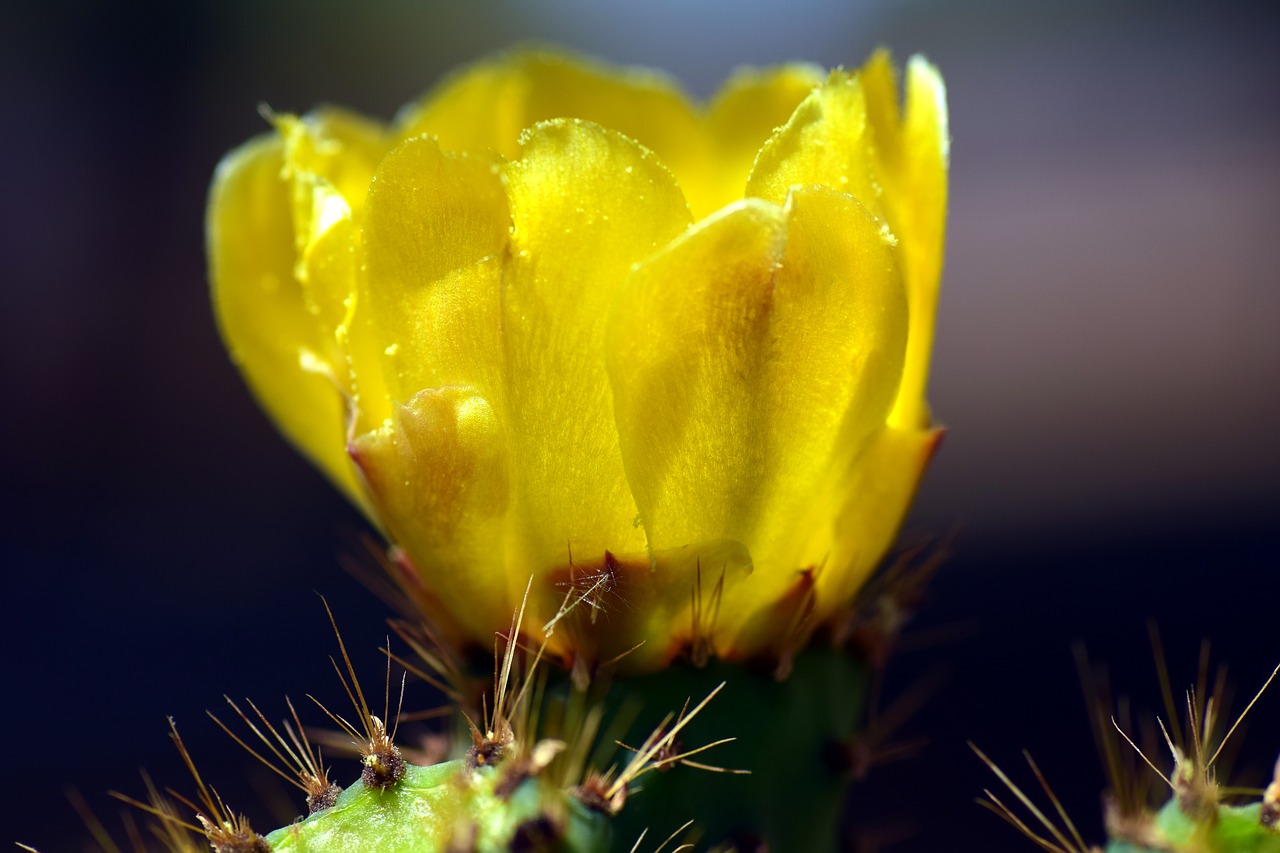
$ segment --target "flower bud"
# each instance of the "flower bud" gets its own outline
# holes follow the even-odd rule
[[[275,131],[228,154],[214,179],[207,222],[213,298],[224,341],[257,397],[288,438],[356,502],[411,565],[415,597],[457,636],[485,644],[508,623],[532,575],[530,605],[566,662],[589,666],[629,652],[622,665],[640,671],[702,653],[734,658],[774,654],[838,615],[888,548],[937,439],[925,397],[945,221],[948,147],[944,90],[937,72],[921,58],[911,60],[901,107],[894,68],[882,52],[856,72],[799,66],[738,72],[707,107],[695,107],[666,79],[649,71],[612,69],[551,53],[515,52],[464,69],[386,128],[336,109],[274,118]]]

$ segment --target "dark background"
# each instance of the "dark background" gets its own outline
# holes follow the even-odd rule
[[[4,668],[2,842],[16,838],[52,851],[78,849],[83,831],[61,792],[73,784],[116,826],[107,787],[139,794],[138,766],[188,789],[165,735],[165,715],[175,715],[205,771],[236,806],[256,801],[255,785],[236,781],[247,761],[202,715],[227,691],[279,712],[281,694],[341,697],[326,658],[334,646],[315,591],[328,595],[367,678],[376,682],[384,608],[339,566],[363,525],[257,412],[217,339],[208,304],[202,244],[203,195],[220,154],[264,128],[256,105],[300,111],[329,100],[385,119],[455,64],[524,39],[548,40],[617,61],[666,67],[702,98],[736,65],[801,59],[856,66],[877,45],[927,54],[947,77],[954,139],[949,243],[931,399],[951,432],[925,483],[907,534],[960,531],[919,626],[978,626],[896,660],[891,693],[938,669],[949,677],[902,733],[931,738],[917,759],[878,771],[863,789],[862,824],[915,827],[896,850],[1033,850],[971,801],[993,779],[963,744],[970,737],[1012,770],[1031,748],[1090,837],[1098,839],[1101,786],[1069,645],[1080,638],[1143,706],[1157,702],[1144,621],[1160,620],[1178,685],[1191,679],[1200,638],[1210,636],[1248,694],[1280,659],[1275,627],[1280,509],[1280,302],[1275,259],[1280,227],[1280,109],[1276,19],[1256,3],[794,2],[555,2],[160,2],[7,4],[0,14],[0,353]],[[1280,748],[1280,695],[1260,702],[1238,768],[1261,782]]]

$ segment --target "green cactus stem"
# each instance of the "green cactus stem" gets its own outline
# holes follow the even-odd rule
[[[659,714],[723,681],[724,691],[683,731],[679,746],[685,748],[735,738],[689,760],[732,771],[713,774],[675,762],[640,779],[617,819],[619,838],[634,838],[645,828],[673,828],[690,819],[701,837],[700,849],[774,850],[819,852],[840,850],[840,825],[852,780],[864,768],[865,754],[857,740],[869,684],[868,667],[843,649],[815,646],[797,655],[786,680],[730,662],[714,660],[702,668],[682,666],[614,685],[610,701],[620,706],[644,704],[629,737],[638,738],[660,722]]]
[[[539,850],[579,853],[608,850],[610,831],[609,821],[536,777],[522,777],[516,766],[472,767],[460,758],[428,767],[406,764],[404,774],[395,784],[381,791],[360,781],[341,793],[333,806],[268,834],[265,839],[275,853],[435,853],[458,850],[485,853],[490,851]]]
[[[1256,802],[1245,806],[1219,805],[1211,816],[1200,818],[1187,815],[1175,799],[1171,799],[1151,820],[1146,829],[1144,843],[1113,839],[1106,848],[1107,853],[1280,853],[1280,835],[1263,826],[1259,816],[1263,804]]]
[[[1222,676],[1208,695],[1208,657],[1202,654],[1198,683],[1186,692],[1184,713],[1174,703],[1158,633],[1152,627],[1152,637],[1169,723],[1157,717],[1158,726],[1173,757],[1173,766],[1167,774],[1158,768],[1151,754],[1144,753],[1110,712],[1111,703],[1081,648],[1078,655],[1095,735],[1107,766],[1109,788],[1105,798],[1106,853],[1280,853],[1280,762],[1276,767],[1274,779],[1259,799],[1247,804],[1233,803],[1246,791],[1221,786],[1215,765],[1224,747],[1280,671],[1278,665],[1234,721],[1225,726],[1225,684]],[[1060,821],[1053,820],[1005,773],[976,746],[972,747],[1032,817],[1026,820],[989,790],[984,804],[1043,849],[1055,853],[1102,853],[1104,848],[1088,846],[1029,753],[1027,761]],[[1157,808],[1139,774],[1151,770],[1171,793],[1167,800]],[[1147,767],[1139,770],[1135,755]]]
[[[576,746],[549,739],[489,750],[473,745],[467,757],[427,767],[407,763],[396,782],[381,788],[362,778],[342,792],[332,806],[264,836],[274,853],[330,853],[358,850],[368,853],[440,853],[527,850],[591,853],[630,849],[645,832],[654,845],[691,820],[681,839],[696,839],[701,850],[800,850],[816,853],[840,849],[840,821],[851,781],[859,767],[856,735],[868,686],[867,668],[841,649],[816,646],[797,655],[786,681],[732,662],[713,661],[702,667],[680,666],[644,677],[615,682],[593,711],[605,719],[633,719],[622,741],[635,749],[617,749],[609,769],[598,768],[570,786],[555,762],[574,753]],[[548,684],[542,711],[549,718],[561,718],[574,690],[566,676],[561,684]],[[608,752],[608,734],[593,746]],[[701,695],[708,698],[691,709],[688,701]]]
[[[840,629],[817,632],[822,641],[803,649],[789,643],[767,659],[728,661],[698,654],[694,643],[688,662],[627,679],[598,668],[584,682],[577,669],[540,666],[545,648],[510,639],[494,664],[491,689],[408,631],[400,634],[440,677],[389,653],[381,715],[374,714],[332,617],[343,666],[334,665],[355,713],[352,719],[319,706],[357,748],[362,771],[344,790],[335,783],[291,703],[288,721],[278,728],[251,702],[226,701],[249,735],[209,714],[234,741],[303,793],[310,815],[262,836],[203,780],[174,725],[170,733],[196,784],[198,802],[174,796],[196,814],[190,817],[151,788],[149,802],[123,798],[151,815],[175,852],[189,853],[193,836],[220,853],[484,853],[491,852],[597,853],[692,849],[721,852],[769,850],[831,853],[844,848],[841,826],[851,784],[876,760],[879,735],[860,730],[872,681],[907,611],[889,606],[915,576],[899,573],[879,588],[872,607],[850,611]],[[439,686],[455,701],[453,759],[429,766],[395,743],[401,700],[392,703],[391,660]],[[507,638],[522,637],[523,608],[514,615]]]

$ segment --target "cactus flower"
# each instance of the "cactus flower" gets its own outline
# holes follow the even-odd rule
[[[207,213],[213,300],[222,336],[252,391],[286,436],[362,509],[392,545],[400,583],[448,632],[487,645],[509,622],[532,578],[529,607],[549,629],[551,651],[587,666],[629,651],[623,666],[651,670],[687,654],[735,659],[776,653],[837,616],[889,547],[937,438],[925,397],[945,222],[949,138],[943,84],[934,68],[918,57],[907,64],[904,101],[888,56],[879,52],[857,72],[798,65],[737,72],[707,106],[694,106],[673,83],[651,71],[609,68],[553,53],[520,51],[465,68],[387,126],[335,109],[271,117],[275,130],[231,152],[217,169]]]

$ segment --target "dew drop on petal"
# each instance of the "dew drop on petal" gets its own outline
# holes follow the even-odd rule
[[[328,362],[321,358],[313,351],[305,347],[300,347],[298,351],[299,361],[299,366],[304,372],[320,374],[327,374],[331,371]]]

